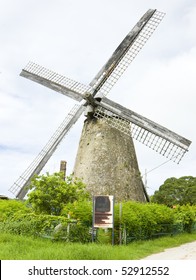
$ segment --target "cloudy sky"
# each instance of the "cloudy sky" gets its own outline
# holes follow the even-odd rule
[[[34,62],[84,84],[88,84],[107,60],[118,45],[139,19],[149,8],[156,9],[167,14],[153,35],[109,94],[109,98],[170,129],[192,141],[189,151],[179,164],[171,162],[139,143],[135,143],[141,174],[147,173],[148,194],[153,194],[168,177],[195,176],[196,158],[195,110],[196,104],[196,31],[196,0],[106,0],[42,0],[38,1],[30,0],[0,0],[0,31],[1,36],[0,51],[0,193],[10,197],[14,197],[8,190],[33,160],[76,102],[60,94],[19,76],[21,70],[30,61]],[[81,118],[65,138],[42,172],[53,172],[59,170],[60,160],[67,160],[67,174],[72,172],[84,117]]]

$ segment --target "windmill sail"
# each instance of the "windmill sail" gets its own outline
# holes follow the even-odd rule
[[[61,124],[52,136],[48,142],[35,159],[25,171],[11,187],[9,190],[14,194],[15,194],[17,198],[21,199],[25,196],[28,191],[28,187],[30,183],[31,180],[35,174],[39,174],[54,152],[64,137],[68,132],[73,125],[78,119],[80,117],[84,110],[84,106],[75,105]]]
[[[124,133],[129,135],[140,142],[164,156],[174,161],[175,162],[179,163],[182,158],[187,151],[191,143],[191,141],[160,125],[136,113],[109,99],[104,97],[101,102],[101,106],[98,106],[95,112],[94,116],[97,118],[105,118],[110,126],[115,127],[120,130]],[[131,123],[130,130],[126,123]],[[99,104],[97,101],[97,105]]]
[[[82,94],[90,90],[91,87],[84,85],[61,75],[37,64],[32,62],[29,62],[20,74],[22,76],[31,80],[47,87],[51,89],[61,93],[78,101],[80,101],[83,99]]]
[[[165,15],[165,13],[160,12],[156,10],[149,9],[143,16],[130,32],[127,35],[118,47],[114,52],[111,57],[95,77],[90,84],[93,87],[94,91],[93,95],[96,95],[97,91],[102,96],[106,96],[111,89],[130,64],[134,59],[150,37],[153,33]]]

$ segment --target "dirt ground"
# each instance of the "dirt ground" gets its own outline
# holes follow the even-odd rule
[[[176,247],[164,250],[163,252],[151,255],[143,259],[144,260],[196,260],[196,241],[193,242],[184,244],[178,247]]]

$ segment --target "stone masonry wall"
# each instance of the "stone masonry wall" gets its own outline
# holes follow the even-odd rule
[[[74,176],[82,179],[87,186],[92,195],[114,195],[116,201],[134,200],[142,202],[146,201],[143,190],[143,183],[141,179],[134,147],[132,138],[126,135],[115,128],[109,126],[104,119],[92,119],[85,121],[81,136],[74,168]]]

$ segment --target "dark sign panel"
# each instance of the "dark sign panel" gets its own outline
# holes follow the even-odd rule
[[[94,203],[93,220],[93,227],[96,228],[113,228],[113,213],[114,201],[114,197],[112,196],[94,196],[93,205]]]
[[[108,196],[97,196],[95,199],[95,212],[110,212],[111,205],[110,200]]]

